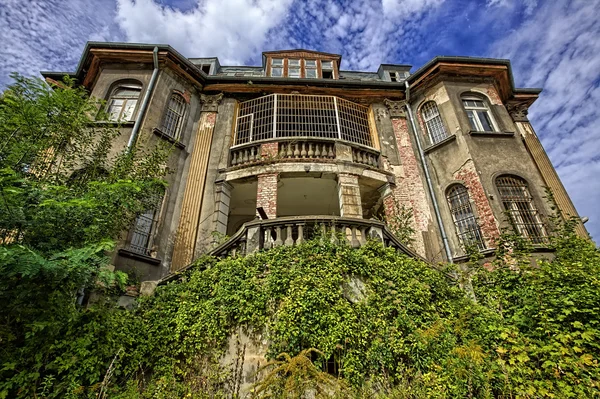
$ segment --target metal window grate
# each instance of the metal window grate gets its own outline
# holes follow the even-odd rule
[[[345,140],[367,146],[372,147],[372,143],[368,120],[368,108],[333,96],[328,96],[285,94],[274,94],[241,103],[237,118],[234,145],[239,145],[257,141],[275,138],[304,137],[313,137]]]
[[[429,101],[422,107],[421,114],[424,120],[426,127],[428,133],[432,144],[438,143],[444,139],[448,136],[447,132],[444,126],[437,106],[435,102]]]
[[[127,245],[127,249],[132,252],[144,255],[150,255],[151,236],[155,228],[158,221],[158,215],[162,198],[162,196],[158,196],[149,203],[155,202],[155,206],[138,215],[135,220],[129,244]]]
[[[496,185],[505,209],[508,213],[514,226],[521,235],[535,244],[546,242],[547,236],[546,230],[542,222],[538,211],[533,203],[533,199],[528,189],[527,182],[517,176],[501,176],[496,179]]]
[[[463,245],[468,246],[476,245],[481,250],[486,248],[479,225],[472,209],[468,192],[465,186],[457,184],[450,187],[447,191],[447,198],[456,228],[457,234]]]
[[[170,99],[163,122],[161,130],[164,134],[176,139],[177,139],[180,133],[181,128],[185,109],[185,101],[183,97],[178,94],[173,94]]]

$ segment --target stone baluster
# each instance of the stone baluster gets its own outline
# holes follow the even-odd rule
[[[256,149],[255,147],[251,147],[250,150],[250,157],[249,161],[252,162],[256,160]]]
[[[316,143],[315,146],[315,157],[317,158],[321,157],[321,149],[323,145],[318,143]]]
[[[272,235],[272,228],[270,227],[265,227],[264,234],[264,238],[263,247],[264,249],[268,249],[272,248],[273,244]]]
[[[333,151],[333,145],[328,144],[327,147],[328,147],[328,151],[327,156],[332,159],[336,156],[335,155]]]
[[[293,154],[294,158],[298,158],[300,154],[299,147],[299,143],[295,142],[297,143],[294,143],[294,150]]]
[[[297,236],[296,244],[298,245],[304,242],[304,224],[300,223],[297,225],[298,229],[298,238]]]
[[[352,226],[351,229],[351,245],[353,248],[357,248],[361,246],[361,244],[358,239],[357,236],[357,228],[356,226]]]
[[[306,146],[306,142],[302,142],[301,145],[301,152],[300,154],[301,158],[305,158],[307,155]]]
[[[308,150],[307,154],[309,158],[313,158],[314,156],[313,144],[314,143],[310,142],[308,144]]]
[[[360,238],[360,243],[361,245],[365,245],[367,241],[367,228],[368,227],[364,226],[360,228],[361,237]]]
[[[238,160],[237,161],[238,152],[236,151],[232,151],[232,154],[231,165],[234,166],[237,164]]]
[[[293,225],[290,224],[286,225],[286,238],[284,242],[284,245],[287,246],[293,246],[294,244],[294,242],[292,234],[292,226]]]
[[[293,152],[292,145],[291,143],[287,143],[286,146],[287,150],[286,155],[287,158],[291,158],[293,156]]]
[[[339,242],[337,237],[337,233],[336,228],[334,223],[332,223],[331,226],[331,242],[335,244],[338,244]]]
[[[276,226],[275,228],[276,234],[276,238],[273,244],[273,246],[281,246],[283,243],[282,237],[282,233],[281,226]]]
[[[286,144],[284,143],[278,143],[278,150],[279,158],[285,158],[286,154]]]

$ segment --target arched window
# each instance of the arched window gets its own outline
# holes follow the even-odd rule
[[[173,93],[170,99],[164,116],[161,130],[164,134],[178,140],[181,132],[186,103],[184,97],[177,93]]]
[[[134,113],[141,91],[142,85],[135,83],[120,84],[113,90],[109,99],[107,112],[111,121],[131,121],[135,118]]]
[[[481,250],[486,248],[479,225],[472,209],[468,192],[465,186],[458,184],[453,184],[446,192],[446,196],[455,225],[457,234],[461,242],[466,246],[471,246],[475,245]]]
[[[470,124],[472,131],[489,132],[497,131],[496,125],[489,108],[486,102],[482,98],[467,95],[462,97],[462,103],[469,119]]]
[[[444,126],[437,106],[435,102],[430,101],[423,105],[421,110],[421,114],[425,124],[427,132],[430,138],[432,144],[439,142],[449,136]]]
[[[496,178],[496,186],[499,192],[501,200],[505,209],[510,216],[512,222],[519,234],[526,238],[530,239],[532,243],[540,243],[544,242],[547,235],[545,229],[528,188],[526,181],[519,177],[508,175],[504,175]]]

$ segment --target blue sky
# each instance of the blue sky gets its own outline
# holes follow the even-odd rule
[[[591,218],[586,227],[597,240],[600,235],[600,106],[600,23],[597,17],[600,0],[571,1],[567,0],[381,0],[375,1],[265,0],[1,0],[0,5],[0,88],[9,83],[8,73],[36,74],[40,70],[74,70],[86,40],[168,43],[188,57],[218,56],[223,65],[259,64],[261,51],[300,47],[343,54],[342,69],[375,70],[380,63],[405,63],[414,65],[413,71],[436,55],[460,55],[508,58],[512,61],[516,85],[523,87],[540,87],[545,90],[530,110],[530,119],[581,215]]]

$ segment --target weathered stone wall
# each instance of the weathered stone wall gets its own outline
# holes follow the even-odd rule
[[[338,195],[340,207],[340,216],[345,217],[362,218],[362,206],[360,189],[358,181],[358,176],[356,175],[345,173],[341,173],[337,175],[338,185]]]

